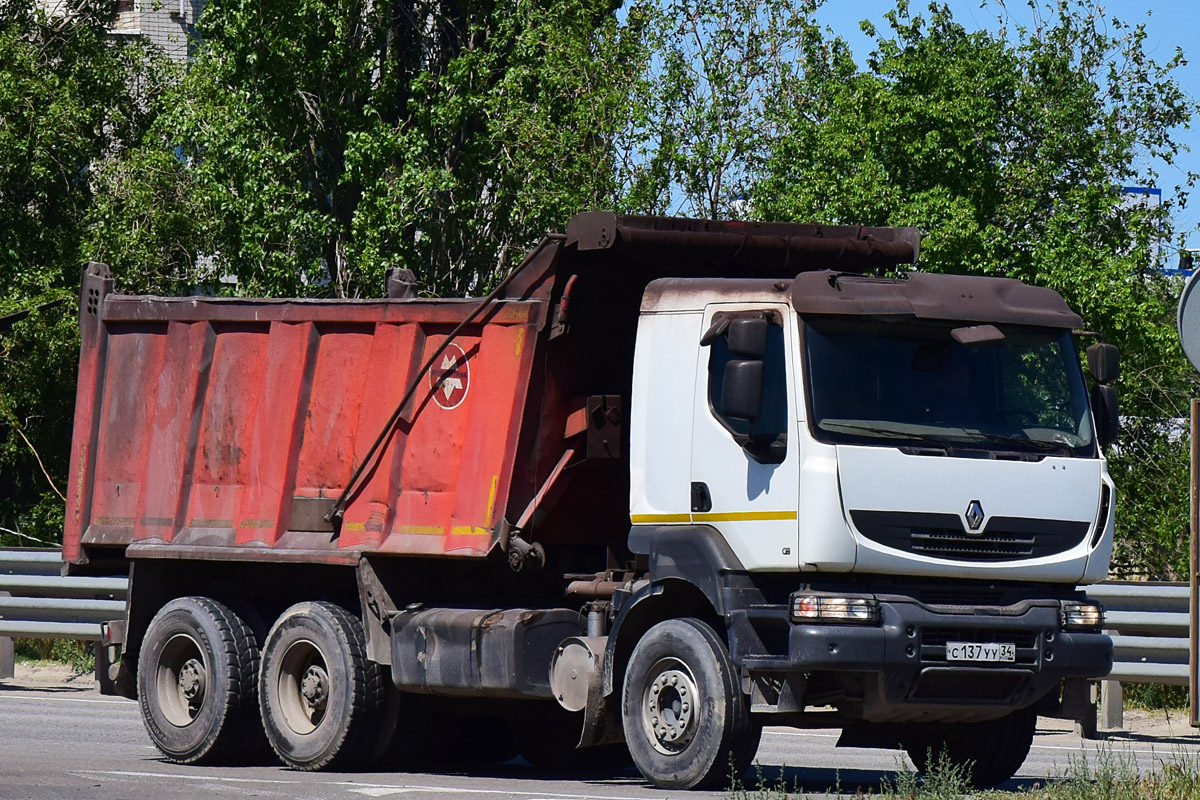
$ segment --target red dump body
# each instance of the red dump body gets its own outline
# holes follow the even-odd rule
[[[65,558],[76,565],[107,556],[355,563],[363,552],[478,558],[506,544],[511,530],[581,552],[623,552],[629,527],[622,404],[628,399],[640,298],[648,281],[665,276],[788,276],[806,268],[862,266],[915,253],[915,244],[891,240],[892,230],[622,217],[598,211],[573,218],[565,236],[547,237],[485,307],[477,300],[262,300],[125,296],[117,293],[104,265],[89,265],[80,298],[81,353],[64,542]],[[479,311],[425,373],[420,369],[456,327]],[[413,379],[418,389],[390,428],[389,421]],[[328,514],[349,485],[340,522]]]
[[[335,553],[361,548],[412,553],[481,554],[489,550],[499,499],[508,495],[541,305],[532,301],[501,302],[480,322],[462,332],[423,381],[378,461],[348,506],[337,538],[323,518],[399,402],[411,376],[478,301],[339,302],[166,299],[109,295],[104,303],[102,337],[83,353],[96,378],[79,387],[74,456],[79,468],[72,482],[66,540],[70,558],[80,542],[109,545],[144,541],[201,547],[280,548]]]

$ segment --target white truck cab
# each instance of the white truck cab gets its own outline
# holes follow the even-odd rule
[[[666,279],[651,284],[644,297],[635,355],[631,439],[631,518],[634,526],[705,523],[716,527],[746,570],[878,574],[1087,584],[1104,578],[1111,552],[1112,490],[1071,332],[1081,324],[1055,293],[1007,280],[919,274],[893,280],[819,272],[802,274],[794,282]],[[738,320],[765,320],[761,413],[752,423],[721,411],[722,389],[729,361],[728,324]],[[857,284],[915,295],[946,295],[944,306],[873,313],[854,292]],[[978,308],[1016,291],[1033,299],[992,314],[1003,326],[986,323]],[[966,281],[971,297],[955,290]]]
[[[843,727],[844,745],[905,747],[920,769],[931,749],[944,748],[981,787],[1008,779],[1025,759],[1038,714],[1059,714],[1087,679],[1108,673],[1112,642],[1100,632],[1103,611],[1075,588],[1105,577],[1113,541],[1112,484],[1101,447],[1115,439],[1115,348],[1099,343],[1087,351],[1096,385],[1090,395],[1075,340],[1082,322],[1055,292],[1008,279],[911,273],[891,279],[816,269],[790,279],[667,278],[649,283],[643,296],[635,349],[630,420],[630,549],[646,557],[650,576],[643,597],[685,584],[703,591],[726,622],[728,651],[756,723]],[[654,730],[662,756],[688,726]],[[636,699],[641,672],[625,677],[625,712]],[[642,717],[657,720],[662,706],[650,703]],[[637,760],[636,730],[625,735]],[[636,610],[637,592],[623,604]]]

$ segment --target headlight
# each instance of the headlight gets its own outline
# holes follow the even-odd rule
[[[1063,601],[1061,605],[1062,617],[1062,626],[1064,630],[1098,630],[1103,626],[1104,620],[1103,610],[1100,605],[1092,603],[1084,603],[1073,601]]]
[[[871,624],[878,624],[880,620],[880,606],[875,597],[822,595],[798,593],[792,596],[791,609],[791,619],[796,622]]]

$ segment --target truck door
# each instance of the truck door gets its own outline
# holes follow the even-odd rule
[[[795,403],[797,373],[795,332],[790,309],[783,305],[712,304],[706,308],[702,330],[706,332],[698,352],[691,469],[692,521],[717,527],[747,570],[795,570],[798,565],[798,441]],[[735,333],[731,345],[731,322],[748,316],[767,320],[766,341],[762,359],[763,393],[761,414],[753,422],[723,414],[722,394],[731,363],[751,361]]]

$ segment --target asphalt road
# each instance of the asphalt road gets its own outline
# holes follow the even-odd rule
[[[403,773],[303,774],[275,766],[227,768],[180,767],[163,761],[144,733],[135,702],[98,696],[90,690],[68,687],[39,690],[0,686],[0,799],[85,798],[89,800],[190,800],[194,798],[293,798],[297,800],[360,800],[364,798],[516,798],[520,800],[623,800],[682,796],[650,788],[634,770],[562,777],[540,773],[518,760],[483,772],[444,774]],[[757,759],[769,784],[780,779],[822,796],[838,787],[844,793],[878,788],[883,781],[895,781],[898,769],[910,767],[899,752],[834,748],[837,731],[767,730]],[[1017,777],[1002,788],[1016,789],[1055,779],[1081,758],[1098,759],[1098,747],[1146,772],[1178,759],[1200,760],[1200,737],[1184,725],[1174,727],[1185,735],[1121,734],[1102,743],[1082,742],[1065,722],[1042,719],[1032,753]],[[687,793],[688,798],[723,798],[719,793]]]

